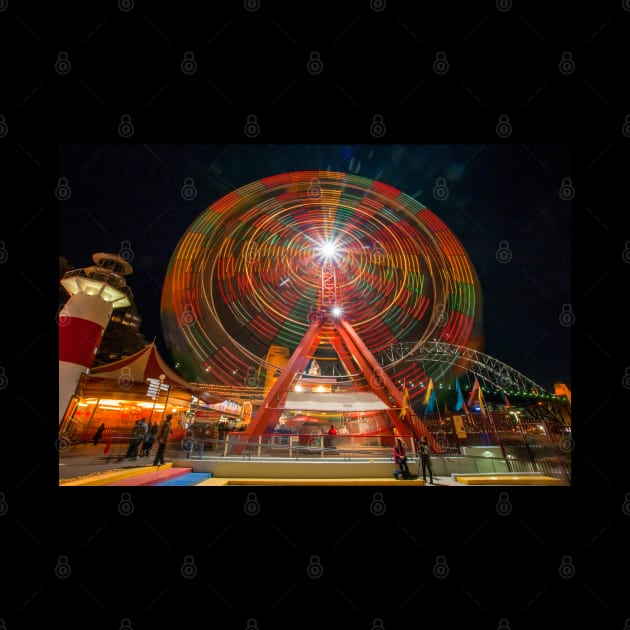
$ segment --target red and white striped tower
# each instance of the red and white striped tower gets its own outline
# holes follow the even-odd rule
[[[76,391],[81,374],[87,371],[93,364],[105,330],[109,322],[113,309],[130,306],[133,298],[131,290],[127,285],[124,276],[129,275],[133,270],[132,266],[117,254],[97,253],[92,256],[95,265],[82,269],[72,270],[66,273],[60,281],[71,296],[59,313],[59,424],[61,424],[69,404]]]

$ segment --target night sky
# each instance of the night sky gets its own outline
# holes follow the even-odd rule
[[[482,289],[484,352],[510,365],[550,391],[557,380],[571,385],[570,325],[572,318],[570,286],[571,174],[571,153],[565,145],[251,145],[85,145],[61,145],[58,157],[58,172],[70,189],[70,197],[59,202],[59,253],[75,268],[90,266],[94,251],[124,253],[135,269],[128,278],[143,325],[141,331],[149,342],[154,338],[167,362],[171,359],[163,341],[160,314],[161,289],[169,261],[184,231],[205,208],[230,191],[261,178],[290,171],[320,169],[350,172],[394,186],[421,202],[441,218],[462,243],[478,273]]]

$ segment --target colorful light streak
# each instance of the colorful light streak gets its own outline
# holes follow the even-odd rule
[[[465,347],[480,324],[480,292],[476,272],[458,239],[434,213],[411,197],[386,184],[352,174],[323,171],[301,171],[269,177],[233,191],[204,210],[181,238],[169,263],[161,303],[165,340],[186,378],[194,381],[240,386],[267,367],[265,358],[270,345],[286,346],[293,352],[309,326],[309,313],[322,306],[322,265],[335,265],[336,303],[371,352],[378,352],[395,343],[439,339]],[[412,365],[399,360],[386,367],[392,379],[436,380],[450,368],[447,364]],[[315,356],[322,367],[338,358],[325,334]]]

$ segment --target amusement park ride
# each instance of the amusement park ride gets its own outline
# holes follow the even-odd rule
[[[321,307],[309,314],[310,324],[303,338],[267,395],[246,430],[246,434],[270,433],[276,425],[285,406],[289,387],[295,378],[296,374],[305,372],[317,346],[326,338],[330,341],[348,374],[359,371],[369,385],[370,390],[384,404],[383,408],[393,427],[402,435],[413,433],[413,429],[407,423],[401,413],[403,406],[403,393],[395,385],[354,330],[350,322],[345,319],[337,286],[335,262],[337,252],[333,242],[325,242],[321,249]],[[421,433],[433,441],[431,434],[426,429]],[[355,395],[349,392],[346,396],[352,399]],[[434,442],[433,447],[439,450],[439,446]]]
[[[209,386],[258,389],[267,374],[265,396],[245,430],[245,435],[271,433],[281,417],[299,408],[298,386],[301,380],[308,380],[307,368],[312,361],[322,365],[327,380],[339,382],[335,393],[317,395],[326,410],[334,398],[340,412],[351,407],[353,398],[370,399],[366,409],[377,410],[381,419],[374,428],[379,435],[427,435],[437,453],[441,450],[425,427],[404,399],[407,390],[410,403],[462,359],[460,352],[449,352],[424,364],[417,359],[419,350],[436,343],[474,353],[481,344],[481,294],[476,273],[467,253],[448,227],[428,208],[394,187],[353,174],[328,171],[301,171],[269,177],[233,191],[207,208],[182,236],[171,259],[162,294],[162,319],[166,339],[179,372],[191,380],[205,378]],[[290,349],[282,365],[268,361],[270,348]]]

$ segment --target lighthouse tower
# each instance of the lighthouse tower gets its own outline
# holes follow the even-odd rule
[[[59,281],[71,296],[59,313],[59,421],[60,425],[77,387],[81,374],[92,366],[104,332],[110,319],[113,309],[130,306],[133,298],[131,290],[127,285],[124,276],[129,275],[133,270],[132,266],[118,255],[106,253],[95,253],[92,257],[94,265],[86,268],[69,271]]]

